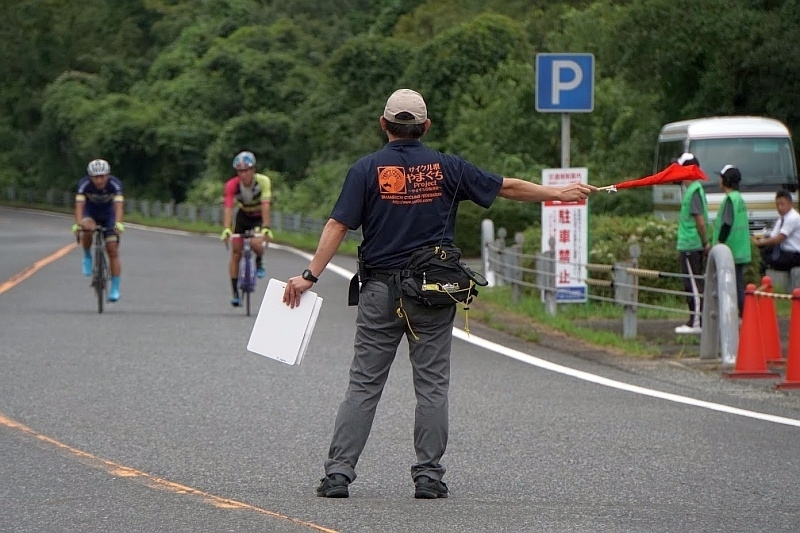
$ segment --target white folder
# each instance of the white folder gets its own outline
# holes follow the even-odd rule
[[[322,304],[322,298],[312,291],[306,291],[302,295],[298,306],[292,309],[281,301],[287,284],[274,278],[269,280],[247,347],[249,351],[292,365],[298,365],[302,362]]]

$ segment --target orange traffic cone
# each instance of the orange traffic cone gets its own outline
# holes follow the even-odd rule
[[[761,333],[759,327],[758,310],[754,284],[748,284],[745,293],[745,300],[736,361],[734,370],[722,373],[725,377],[734,378],[770,378],[779,374],[767,369]]]
[[[774,299],[769,296],[755,295],[758,305],[763,347],[766,362],[769,364],[781,364],[785,363],[782,352],[778,322]],[[772,293],[773,289],[771,278],[765,275],[762,279],[761,292]]]
[[[800,388],[800,288],[794,288],[792,295],[792,305],[790,321],[788,354],[787,356],[786,375],[784,380],[774,385],[778,388]]]

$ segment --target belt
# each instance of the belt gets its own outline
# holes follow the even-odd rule
[[[387,285],[390,278],[401,271],[400,269],[389,270],[387,269],[367,269],[365,274],[366,279],[373,279],[381,282]]]

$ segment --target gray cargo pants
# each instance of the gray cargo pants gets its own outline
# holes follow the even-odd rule
[[[327,460],[324,464],[326,475],[343,474],[353,482],[356,478],[355,467],[364,448],[371,429],[378,402],[381,396],[400,341],[405,334],[409,345],[416,399],[414,441],[417,463],[411,467],[412,479],[424,475],[440,481],[446,469],[439,462],[446,449],[449,428],[448,401],[452,328],[456,310],[456,305],[441,309],[427,309],[404,299],[403,305],[412,329],[419,341],[408,330],[409,326],[405,318],[398,317],[390,298],[387,284],[369,279],[362,287],[359,301],[354,348],[354,356],[350,370],[350,378],[344,401],[340,404]]]

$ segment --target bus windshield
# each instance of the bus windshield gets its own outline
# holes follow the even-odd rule
[[[739,191],[773,191],[779,188],[786,188],[793,191],[798,187],[791,140],[787,138],[722,138],[720,139],[695,139],[690,142],[689,149],[698,159],[704,172],[709,176],[709,182],[703,184],[707,192],[720,192],[718,171],[727,164],[731,164],[739,168],[742,174],[742,180]]]

